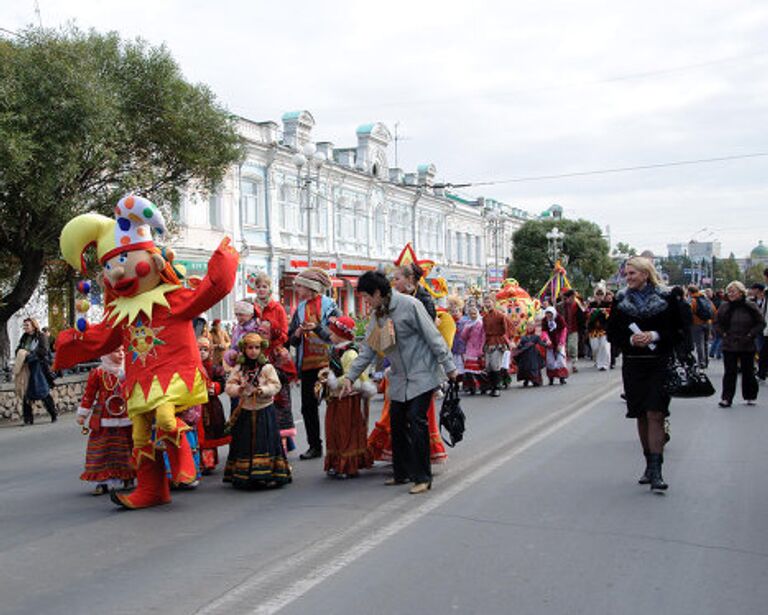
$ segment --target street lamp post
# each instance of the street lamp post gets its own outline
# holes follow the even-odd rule
[[[493,251],[494,259],[493,261],[494,277],[498,275],[498,233],[501,220],[501,217],[499,213],[496,209],[492,209],[487,212],[487,229],[493,242]],[[486,284],[489,289],[491,284],[490,268],[486,265]]]
[[[553,267],[560,257],[560,252],[565,233],[559,230],[557,226],[555,226],[545,235],[548,241],[548,254]]]
[[[301,200],[306,199],[307,248],[308,266],[312,266],[312,241],[311,214],[312,210],[311,193],[311,186],[314,181],[317,186],[316,193],[319,198],[319,176],[320,170],[326,160],[325,155],[316,151],[316,146],[312,143],[307,143],[303,147],[301,152],[297,152],[292,158],[297,170],[297,186],[301,192]]]

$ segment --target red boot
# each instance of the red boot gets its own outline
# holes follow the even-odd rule
[[[144,447],[133,450],[132,461],[137,473],[137,488],[129,494],[120,494],[113,490],[110,494],[111,500],[119,506],[129,509],[137,509],[171,503],[170,491],[162,458],[151,443]]]
[[[157,442],[165,441],[165,448],[171,469],[171,475],[174,486],[182,488],[195,488],[199,482],[197,478],[197,469],[189,442],[184,433],[191,428],[177,416],[177,428],[171,432],[157,429]]]

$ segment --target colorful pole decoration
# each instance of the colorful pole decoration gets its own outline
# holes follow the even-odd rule
[[[538,297],[541,301],[548,293],[551,298],[552,302],[556,301],[562,291],[570,289],[571,285],[565,269],[562,265],[560,260],[556,260],[555,264],[551,275],[538,294]]]

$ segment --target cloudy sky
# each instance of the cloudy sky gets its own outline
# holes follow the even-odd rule
[[[342,146],[355,145],[354,128],[372,120],[400,126],[399,165],[411,171],[420,163],[434,162],[442,181],[484,183],[461,190],[463,195],[494,197],[535,213],[559,202],[569,217],[584,217],[611,228],[612,239],[663,254],[667,243],[719,239],[726,254],[745,255],[761,239],[768,241],[768,156],[751,156],[768,152],[768,2],[740,0],[526,2],[509,0],[379,2],[335,1],[133,0],[129,2],[77,0],[38,0],[44,27],[68,22],[167,45],[190,80],[207,83],[229,110],[254,120],[278,120],[285,110],[309,109],[317,121],[315,137]],[[34,0],[17,0],[0,6],[0,27],[16,30],[36,20]],[[604,172],[557,179],[529,179],[714,158],[732,160],[620,172]]]

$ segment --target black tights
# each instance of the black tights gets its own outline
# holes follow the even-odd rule
[[[645,453],[656,453],[661,454],[665,443],[664,416],[663,412],[647,412],[637,418],[638,435]]]

